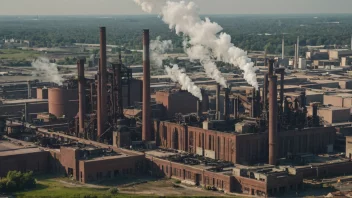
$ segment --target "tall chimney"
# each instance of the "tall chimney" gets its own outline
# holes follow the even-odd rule
[[[145,141],[150,141],[151,139],[151,122],[150,115],[151,117],[150,94],[150,57],[149,50],[150,44],[149,35],[149,31],[150,30],[146,29],[143,32],[143,101],[142,122],[142,140]]]
[[[79,85],[78,83],[79,97],[79,133],[84,134],[85,136],[84,117],[86,112],[85,99],[85,81],[84,68],[84,64],[85,60],[83,59],[81,59],[77,61],[78,75],[78,79]]]
[[[252,91],[251,107],[251,117],[255,118],[256,116],[256,103],[255,105],[256,101],[256,96],[255,92],[256,94],[255,88],[253,88]]]
[[[101,96],[100,107],[101,115],[100,113],[102,127],[100,133],[97,133],[101,135],[104,133],[104,126],[107,120],[107,66],[106,47],[106,28],[104,27],[100,27],[100,86],[100,94]]]
[[[298,70],[298,63],[300,56],[300,43],[299,45],[300,39],[298,35],[297,40],[297,57],[295,58],[297,58],[296,62],[297,61],[296,67]]]
[[[268,101],[267,100],[268,96],[267,98],[268,90],[269,83],[268,78],[268,74],[267,72],[264,76],[263,95],[263,110],[265,111],[269,110],[267,108]]]
[[[28,95],[28,99],[32,98],[31,97],[31,89],[32,91],[31,85],[31,81],[28,81],[27,83]]]
[[[275,60],[274,59],[270,59],[269,62],[268,71],[269,79],[272,75],[273,77],[274,71],[274,64]]]
[[[202,114],[202,103],[198,98],[197,103],[197,115],[199,118]]]
[[[221,119],[220,112],[220,84],[217,84],[216,87],[216,119],[219,120]]]
[[[277,99],[277,76],[275,75],[270,77],[269,84],[269,95],[270,93],[269,101],[269,164],[272,165],[276,165],[277,160],[276,157],[277,150],[276,146],[277,138],[277,114],[278,110]]]
[[[284,60],[285,46],[285,40],[283,35],[282,42],[282,60]]]
[[[224,104],[224,119],[227,120],[229,119],[229,92],[230,92],[229,88],[225,88],[224,91],[225,91]]]
[[[102,119],[101,113],[102,115],[101,108],[101,74],[100,60],[99,59],[98,66],[99,64],[99,69],[97,75],[96,83],[97,91],[96,95],[97,95],[96,111],[97,117],[97,139],[99,142],[99,139],[102,133],[103,133]]]
[[[297,59],[297,44],[295,44],[294,47],[294,56],[293,65],[293,69],[296,69]]]
[[[239,115],[238,117],[239,113],[239,100],[238,96],[235,96],[234,101],[233,99],[234,113],[234,119],[238,119]]]

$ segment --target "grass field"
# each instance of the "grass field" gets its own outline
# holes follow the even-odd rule
[[[180,187],[174,188],[172,180],[163,179],[156,181],[150,181],[137,185],[129,186],[119,185],[118,188],[119,192],[116,194],[111,194],[109,191],[110,188],[116,186],[109,182],[102,185],[94,185],[84,184],[64,178],[40,177],[37,180],[37,185],[36,189],[22,192],[18,192],[13,195],[16,197],[21,197],[38,198],[45,197],[62,198],[60,197],[69,198],[100,198],[144,197],[161,197],[159,196],[168,197],[215,197],[223,196],[225,195],[200,189],[184,188]]]
[[[30,50],[11,49],[3,49],[1,50],[0,51],[0,59],[4,59],[19,60],[26,60],[35,58],[41,55],[40,54],[40,53],[36,51]]]

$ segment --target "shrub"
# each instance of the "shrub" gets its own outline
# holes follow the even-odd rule
[[[118,193],[118,189],[115,187],[116,188],[111,188],[107,191],[111,194],[113,194],[113,195]]]
[[[32,172],[22,173],[19,171],[9,171],[7,174],[6,178],[2,178],[0,181],[0,190],[4,192],[11,192],[18,191],[26,189],[35,188],[36,184],[36,182]]]

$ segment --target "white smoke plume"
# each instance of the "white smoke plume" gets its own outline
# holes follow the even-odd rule
[[[154,6],[152,2],[148,0],[134,0],[134,2],[138,4],[142,9],[144,12],[151,13],[153,9]]]
[[[191,2],[188,3],[184,1],[176,2],[168,1],[162,10],[162,19],[167,25],[168,23],[170,29],[175,29],[177,34],[183,33],[185,35],[189,37],[189,44],[194,47],[203,46],[206,51],[203,55],[213,55],[217,60],[232,64],[239,67],[244,73],[244,77],[247,82],[257,89],[258,87],[254,65],[248,57],[245,51],[235,46],[231,42],[231,36],[222,32],[223,28],[215,22],[211,22],[209,18],[202,20],[197,12],[197,8],[195,3]]]
[[[160,37],[157,37],[156,40],[151,40],[150,44],[151,56],[152,61],[154,62],[156,66],[161,67],[162,67],[164,57],[163,54],[164,54],[168,51],[173,50],[173,45],[171,40],[165,40],[161,41]]]
[[[256,76],[256,69],[253,62],[248,57],[247,52],[235,46],[231,42],[231,36],[222,32],[223,28],[215,22],[211,22],[209,18],[202,20],[197,12],[197,7],[195,3],[183,1],[177,2],[171,1],[167,1],[161,12],[161,16],[163,21],[168,24],[170,29],[174,29],[178,35],[182,33],[190,39],[186,42],[190,46],[186,53],[191,57],[202,57],[203,60],[200,59],[208,75],[212,74],[211,77],[220,83],[218,79],[223,79],[220,71],[216,67],[214,62],[213,57],[218,61],[221,61],[232,64],[239,67],[243,72],[244,77],[247,82],[257,89],[258,89],[258,84]],[[141,0],[139,1],[147,3],[147,0]],[[150,1],[148,5],[152,5]],[[198,53],[204,53],[202,54],[196,54]],[[213,73],[209,72],[213,70]]]
[[[188,91],[190,93],[201,101],[202,101],[202,96],[201,89],[197,86],[194,83],[189,76],[185,73],[185,69],[177,67],[179,66],[175,64],[173,67],[165,66],[165,70],[167,74],[173,82],[179,83],[181,85],[181,89],[184,90]]]
[[[49,59],[43,57],[39,57],[41,58],[38,58],[32,62],[32,68],[33,66],[36,70],[34,73],[34,75],[38,76],[45,77],[45,79],[51,82],[53,82],[61,86],[62,85],[64,80],[62,76],[59,72],[56,64],[54,63],[50,63]]]

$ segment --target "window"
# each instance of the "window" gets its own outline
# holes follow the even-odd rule
[[[119,174],[119,170],[115,170],[114,173],[114,177],[117,177]]]

